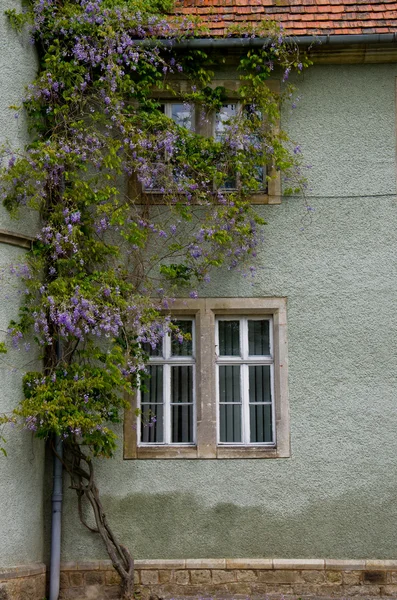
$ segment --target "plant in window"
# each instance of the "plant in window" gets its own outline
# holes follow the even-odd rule
[[[297,157],[290,150],[287,135],[270,126],[278,119],[281,99],[265,86],[273,64],[287,74],[299,61],[297,50],[269,27],[270,44],[254,54],[244,51],[240,60],[241,73],[240,102],[265,118],[269,126],[263,134],[256,129],[256,118],[247,118],[243,111],[228,121],[218,120],[221,137],[204,135],[189,126],[193,119],[188,106],[201,107],[196,116],[222,113],[225,93],[210,86],[217,57],[200,52],[178,50],[176,41],[196,34],[193,23],[152,14],[169,4],[142,0],[31,0],[29,9],[22,15],[9,11],[10,20],[19,28],[29,26],[41,59],[37,78],[29,87],[22,106],[30,121],[33,139],[26,149],[4,148],[0,173],[1,199],[13,215],[29,207],[39,211],[42,227],[24,264],[17,268],[26,289],[18,318],[8,329],[10,344],[17,346],[31,335],[43,353],[44,371],[27,373],[23,380],[24,398],[12,415],[4,415],[2,422],[15,421],[42,439],[61,436],[65,447],[64,462],[78,496],[81,521],[86,525],[80,505],[85,498],[93,509],[96,528],[122,581],[123,597],[130,598],[133,592],[133,561],[127,549],[118,542],[104,515],[94,477],[94,457],[112,457],[117,439],[110,425],[119,421],[126,404],[123,394],[141,386],[142,439],[190,444],[194,438],[194,330],[192,321],[181,321],[179,328],[169,319],[174,291],[183,289],[194,298],[196,286],[209,278],[213,268],[246,265],[254,258],[263,223],[249,202],[264,152],[264,140],[274,168],[290,174],[296,173]],[[233,367],[219,355],[220,379],[225,368],[238,369],[267,386],[267,356],[253,357],[243,354]],[[146,190],[160,181],[165,204],[162,208],[141,201],[141,190],[127,193],[124,181],[134,175]],[[190,86],[166,112],[155,98],[159,90],[171,94],[175,83],[184,73]],[[270,411],[252,397],[237,401],[248,423],[251,414]],[[270,442],[268,417],[256,416],[259,441]],[[239,186],[227,192],[229,173],[238,174]],[[220,387],[227,422],[229,400]],[[222,436],[229,440],[228,428]]]

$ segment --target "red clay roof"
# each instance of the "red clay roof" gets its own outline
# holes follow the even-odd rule
[[[203,24],[210,29],[212,35],[221,35],[225,33],[225,28],[231,25],[247,23],[254,24],[266,19],[277,20],[283,24],[286,32],[293,35],[358,34],[393,33],[397,32],[397,2],[386,0],[377,1],[369,3],[365,0],[349,0],[342,2],[335,0],[179,0],[177,13],[199,17]]]

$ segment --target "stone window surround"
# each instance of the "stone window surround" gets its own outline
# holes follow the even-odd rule
[[[179,299],[174,302],[171,313],[176,316],[194,316],[196,320],[197,426],[197,446],[139,446],[137,442],[136,417],[134,412],[137,405],[135,396],[129,398],[131,409],[125,411],[124,426],[124,459],[196,459],[285,458],[290,457],[290,430],[289,417],[286,314],[287,298],[265,297],[261,298],[223,298]],[[274,338],[274,368],[276,440],[276,446],[217,446],[217,412],[215,378],[215,317],[220,315],[231,315],[262,316],[269,315],[273,316]]]
[[[272,168],[270,170],[271,179],[268,183],[268,188],[266,193],[254,193],[250,199],[250,204],[281,204],[281,173]],[[136,199],[135,202],[143,205],[165,205],[162,194],[144,192],[135,175],[128,179],[128,197]],[[172,81],[172,85],[175,95],[171,95],[170,92],[159,90],[155,91],[156,98],[165,102],[177,102],[178,96],[189,91],[191,82],[184,80]],[[239,79],[232,80],[218,79],[212,80],[211,87],[224,87],[227,91],[227,100],[231,102],[241,100],[238,92],[241,82]],[[196,119],[195,130],[207,137],[213,136],[213,123],[199,124],[198,111],[196,111]],[[267,81],[267,85],[271,91],[280,94],[280,81],[275,79]]]

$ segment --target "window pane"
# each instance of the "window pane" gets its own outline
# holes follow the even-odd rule
[[[187,104],[179,103],[172,103],[171,108],[171,116],[174,122],[180,126],[184,127],[190,130],[193,130],[193,107]]]
[[[144,381],[144,385],[145,389],[142,393],[141,398],[142,403],[163,403],[163,365],[152,365],[147,367],[147,371],[149,378]]]
[[[239,328],[240,324],[239,321],[229,321],[221,320],[218,322],[219,326],[219,356],[240,356],[240,351]]]
[[[256,166],[255,169],[255,173],[254,175],[255,179],[258,183],[258,191],[267,189],[266,178],[266,168],[263,166]]]
[[[181,343],[173,336],[171,343],[171,350],[172,356],[192,356],[192,339],[188,340],[184,339]],[[185,321],[178,320],[173,322],[180,330],[182,334],[190,334],[190,338],[192,338],[193,323],[191,320]]]
[[[149,173],[141,180],[143,185],[143,190],[149,193],[153,191],[158,192],[164,192],[166,183],[169,181],[170,172],[168,163],[162,162],[156,162],[151,164],[151,169]]]
[[[241,436],[241,405],[237,404],[220,404],[220,442],[233,443],[240,443],[242,439]]]
[[[160,340],[154,349],[151,345],[152,344],[146,343],[142,344],[142,347],[145,352],[151,357],[159,357],[163,356],[162,351],[163,344],[163,340]]]
[[[249,402],[254,403],[271,402],[271,388],[270,365],[262,365],[260,366],[249,366]]]
[[[172,443],[193,443],[193,405],[171,405],[171,424],[172,428],[171,435],[171,439]]]
[[[236,365],[225,366],[219,366],[219,398],[220,402],[232,402],[239,403],[241,402],[240,389],[240,366]]]
[[[270,324],[269,320],[249,320],[248,323],[249,345],[249,356],[270,356],[270,345],[269,330]]]
[[[235,176],[231,174],[228,174],[228,175],[221,185],[220,189],[223,190],[236,190],[237,188],[237,180]]]
[[[237,113],[237,104],[233,103],[223,105],[219,112],[216,114],[215,133],[215,137],[216,141],[222,141],[225,135],[227,128],[227,122],[232,118],[236,117]]]
[[[163,405],[151,403],[152,404],[141,404],[141,441],[144,443],[163,443]]]
[[[273,442],[272,429],[272,406],[270,405],[250,404],[250,443],[269,443]]]
[[[149,376],[144,383],[146,390],[141,392],[141,441],[145,443],[159,443],[163,442],[163,365],[152,365],[147,367],[147,371]]]
[[[184,403],[193,402],[193,366],[173,366],[171,369],[171,403]]]

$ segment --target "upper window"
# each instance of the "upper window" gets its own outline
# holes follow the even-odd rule
[[[134,411],[127,411],[125,422],[125,458],[265,458],[289,456],[289,420],[287,387],[285,298],[250,299],[219,299],[185,300],[175,303],[175,313],[181,312],[174,322],[182,335],[167,334],[155,349],[148,348],[148,377],[133,403],[140,410],[136,424]]]
[[[170,156],[165,150],[161,162],[155,162],[154,169],[156,175],[151,176],[150,180],[143,185],[143,190],[145,193],[160,194],[164,193],[164,188],[171,173],[176,182],[178,179],[178,171],[174,169],[170,163]],[[195,110],[193,106],[187,103],[173,102],[160,104],[161,111],[178,125],[192,131],[195,131]]]
[[[215,116],[214,129],[214,136],[217,141],[221,141],[227,133],[228,129],[228,124],[242,112],[244,112],[247,119],[251,117],[251,112],[248,106],[244,106],[240,103],[235,102],[224,104]],[[267,189],[267,171],[265,166],[258,165],[255,169],[254,177],[258,186],[255,193],[266,193]],[[233,191],[237,189],[240,185],[238,173],[234,173],[224,182],[222,189]],[[252,134],[251,139],[252,143],[259,142],[259,136]],[[255,111],[255,115],[260,117],[259,113]]]
[[[243,110],[249,119],[250,115],[249,108],[238,102],[225,103],[218,112],[214,113],[210,117],[210,128],[207,121],[204,125],[197,116],[195,107],[187,103],[175,102],[164,102],[161,106],[161,110],[178,125],[187,129],[203,135],[212,135],[217,141],[221,141],[227,133],[228,124]],[[165,152],[162,161],[155,164],[155,174],[143,186],[142,191],[146,194],[153,194],[152,201],[161,203],[161,197],[164,192],[166,182],[172,170],[172,176],[176,182],[180,176],[177,169],[172,165],[168,154]],[[276,204],[275,195],[280,193],[279,178],[277,174],[269,183],[267,179],[267,168],[263,165],[258,165],[255,170],[254,177],[257,183],[257,188],[253,194],[252,201],[262,202],[269,201],[271,196]],[[234,191],[238,189],[240,184],[238,173],[232,173],[223,181],[220,189],[224,191]],[[257,138],[252,135],[253,141]]]

